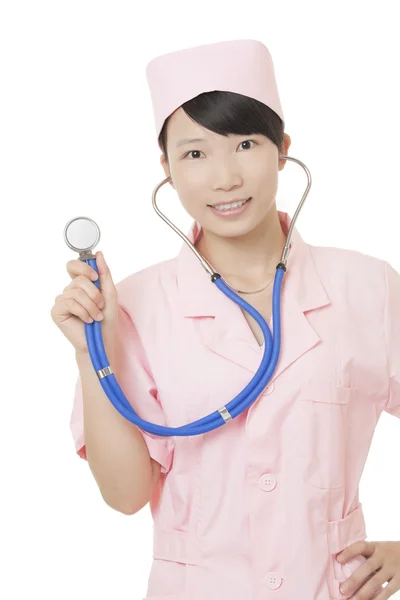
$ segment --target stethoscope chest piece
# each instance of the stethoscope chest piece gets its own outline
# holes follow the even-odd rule
[[[100,239],[100,229],[95,221],[88,217],[80,216],[72,219],[67,223],[64,229],[64,239],[69,248],[79,253],[79,258],[82,260],[87,260],[93,258],[92,249],[96,247]]]

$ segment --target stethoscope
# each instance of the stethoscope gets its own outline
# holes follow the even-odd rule
[[[276,268],[272,301],[272,319],[274,336],[273,339],[268,324],[257,310],[238,295],[225,283],[223,279],[199,253],[184,233],[177,228],[157,207],[156,196],[159,189],[171,180],[170,176],[157,185],[152,194],[152,204],[157,213],[188,245],[197,257],[203,267],[211,277],[211,281],[227,296],[252,316],[260,327],[264,336],[264,352],[259,368],[247,386],[232,400],[226,405],[198,420],[180,427],[168,427],[155,424],[140,418],[134,410],[121,389],[108,361],[103,342],[100,322],[84,323],[88,349],[93,366],[105,393],[116,409],[128,420],[150,434],[161,436],[189,436],[203,434],[222,426],[239,415],[253,403],[264,390],[274,372],[279,359],[281,344],[280,300],[283,277],[286,271],[286,263],[290,248],[290,240],[296,220],[311,187],[311,176],[307,167],[299,160],[280,153],[280,157],[298,163],[306,172],[308,179],[308,185],[291,221],[281,259]],[[79,259],[85,262],[98,272],[95,257],[91,251],[100,241],[100,229],[94,221],[87,217],[76,217],[68,222],[64,230],[64,238],[69,248],[79,253]],[[100,282],[98,278],[94,283],[100,290]]]

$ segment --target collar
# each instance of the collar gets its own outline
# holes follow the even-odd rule
[[[255,373],[258,368],[265,346],[259,346],[250,329],[241,308],[217,288],[188,245],[185,241],[177,257],[177,278],[178,292],[182,313],[185,318],[214,317],[210,319],[204,319],[204,323],[198,329],[204,343],[213,351]],[[330,304],[330,300],[320,278],[314,263],[310,245],[304,241],[295,226],[292,232],[289,254],[287,258],[286,271],[283,278],[281,292],[281,351],[279,360],[271,380],[275,379],[286,367],[319,342],[320,338],[308,321],[304,313]],[[201,225],[194,220],[187,235],[193,245],[201,233]],[[292,220],[286,212],[277,211],[282,229],[286,236]]]

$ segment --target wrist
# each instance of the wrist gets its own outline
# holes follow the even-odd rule
[[[78,350],[80,351],[75,351],[75,359],[78,364],[82,362],[91,362],[89,351],[84,351]]]
[[[77,362],[90,362],[91,364],[91,360],[90,355],[88,350],[76,350],[75,353],[75,358]],[[110,346],[108,343],[108,345],[104,344],[107,357],[110,364],[114,359],[116,352],[115,345]]]

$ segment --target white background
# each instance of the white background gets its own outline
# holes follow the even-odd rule
[[[102,237],[98,249],[103,251],[116,282],[143,267],[176,255],[183,242],[153,211],[150,193],[164,177],[155,135],[150,95],[145,77],[146,64],[156,55],[195,45],[239,38],[257,38],[267,45],[272,55],[288,133],[293,141],[288,154],[303,161],[312,173],[313,185],[296,225],[304,239],[312,244],[349,248],[385,259],[400,271],[398,227],[400,193],[398,140],[400,125],[398,2],[249,1],[235,5],[231,1],[167,2],[37,1],[5,0],[0,7],[0,135],[2,384],[1,453],[1,562],[0,597],[9,600],[37,597],[43,600],[143,599],[152,558],[152,524],[149,506],[130,518],[111,509],[104,503],[86,462],[75,454],[69,423],[77,370],[72,347],[51,320],[50,311],[55,298],[70,281],[65,264],[76,256],[63,242],[65,222],[78,215],[89,215],[100,225]],[[400,540],[400,421],[384,412],[378,424],[360,487],[369,540]],[[289,160],[279,176],[278,208],[293,214],[307,184],[304,170]],[[158,205],[186,233],[191,222],[172,190],[163,186]]]

